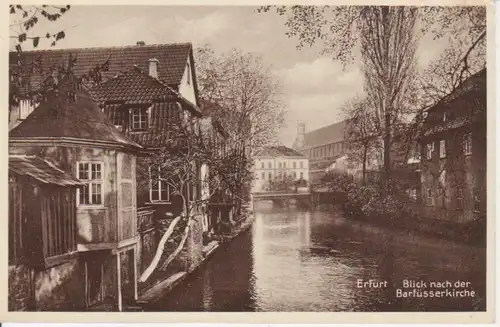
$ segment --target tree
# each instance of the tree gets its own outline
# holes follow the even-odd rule
[[[373,111],[370,107],[370,103],[366,99],[356,98],[344,105],[343,110],[349,120],[346,127],[345,137],[346,151],[348,153],[349,161],[356,163],[361,163],[362,167],[362,181],[364,185],[366,182],[366,178],[367,166],[369,155],[372,150],[379,150],[379,132]]]
[[[68,77],[73,79],[78,87],[83,86],[89,83],[97,84],[102,81],[101,72],[109,69],[109,59],[93,68],[85,74],[78,76],[74,76],[73,69],[78,59],[76,55],[70,54],[67,60],[59,63],[47,69],[43,70],[43,56],[40,55],[28,61],[22,53],[24,44],[30,40],[33,48],[37,48],[43,40],[49,41],[51,48],[67,36],[64,29],[54,33],[37,31],[36,27],[42,18],[52,22],[56,22],[71,9],[70,5],[63,6],[43,5],[24,6],[18,5],[10,5],[10,39],[14,41],[13,45],[15,51],[10,53],[9,64],[9,103],[11,107],[17,105],[20,99],[28,99],[35,105],[46,97],[46,93],[58,87],[58,82]],[[31,88],[33,76],[40,81],[36,89]],[[29,91],[24,90],[28,86]]]
[[[143,178],[138,179],[139,187],[149,189],[151,183],[165,183],[168,187],[171,195],[177,196],[181,199],[182,209],[181,214],[173,220],[161,238],[152,262],[139,279],[142,282],[146,281],[159,266],[163,271],[175,258],[181,251],[187,239],[194,215],[198,210],[199,206],[209,201],[211,196],[218,191],[222,183],[222,177],[217,174],[221,166],[225,165],[227,161],[221,154],[212,142],[212,135],[213,131],[202,128],[202,124],[197,119],[182,115],[179,120],[172,120],[155,133],[164,143],[159,149],[155,149],[142,168],[149,170],[149,179]],[[184,223],[181,240],[172,253],[165,253],[165,248],[176,227],[179,223]],[[209,169],[209,178],[203,178],[200,174],[200,165],[207,165]],[[208,189],[207,197],[200,197],[201,189]]]
[[[217,54],[206,46],[196,50],[197,75],[203,111],[212,111],[212,116],[216,117],[227,134],[226,150],[231,159],[226,166],[220,166],[223,183],[236,205],[236,214],[240,211],[242,201],[248,196],[250,183],[252,178],[251,170],[252,156],[260,147],[275,142],[279,128],[283,125],[285,112],[281,97],[279,81],[273,74],[270,67],[264,64],[261,58],[250,53],[245,53],[234,49],[224,54]]]
[[[397,129],[404,128],[405,110],[412,107],[418,116],[430,103],[421,104],[418,100],[422,97],[422,93],[434,93],[434,99],[448,93],[452,89],[457,87],[462,79],[474,72],[478,65],[471,57],[475,53],[480,54],[484,48],[486,35],[485,7],[432,7],[336,6],[277,6],[276,12],[287,17],[288,37],[298,37],[298,49],[307,45],[322,44],[324,52],[346,64],[352,63],[360,49],[365,76],[366,90],[369,96],[377,105],[375,109],[383,129],[384,153],[384,170],[386,178],[390,177],[392,136]],[[420,79],[426,83],[420,83],[416,90],[414,59],[416,41],[423,35],[430,35],[438,39],[447,39],[451,41],[440,60],[430,67]],[[259,12],[271,11],[271,5],[258,8]],[[414,129],[418,127],[420,119],[415,119]]]
[[[450,6],[448,7],[422,7],[423,32],[432,34],[434,39],[447,43],[447,47],[438,59],[430,64],[420,77],[420,83],[426,103],[433,104],[452,92],[463,82],[474,73],[485,67],[486,63],[486,6]]]
[[[299,49],[307,44],[311,45],[320,41],[324,43],[324,51],[333,55],[334,59],[340,59],[346,64],[351,63],[355,56],[355,51],[359,46],[365,77],[365,89],[374,105],[373,109],[382,133],[384,148],[384,167],[385,179],[389,181],[392,165],[391,158],[392,136],[394,132],[394,123],[399,120],[401,115],[399,103],[405,97],[414,65],[415,46],[417,37],[415,26],[417,19],[417,7],[404,6],[351,6],[333,7],[299,6],[285,7],[277,7],[278,13],[282,15],[289,14],[286,24],[289,28],[288,36],[296,36],[299,40]],[[262,7],[260,11],[268,11],[270,7]]]
[[[51,42],[51,46],[55,46],[57,42],[65,38],[65,32],[64,30],[54,33],[38,33],[34,32],[34,27],[38,24],[41,17],[42,17],[51,22],[54,22],[58,20],[71,9],[70,5],[61,6],[45,5],[21,6],[23,5],[9,5],[10,13],[10,38],[16,41],[14,46],[17,52],[22,51],[22,44],[31,39],[33,48],[37,48],[40,43],[40,41],[45,39]]]
[[[281,100],[281,94],[279,82],[272,72],[270,67],[264,64],[261,58],[250,53],[245,53],[234,49],[227,53],[217,54],[206,46],[197,50],[197,69],[200,97],[204,103],[209,105],[218,117],[224,129],[229,135],[230,143],[253,151],[257,148],[273,142],[277,138],[277,133],[284,122],[284,106]]]

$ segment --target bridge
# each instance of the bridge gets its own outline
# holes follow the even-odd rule
[[[285,191],[280,192],[256,192],[252,193],[252,198],[253,202],[266,201],[271,201],[275,204],[281,205],[283,206],[289,204],[290,202],[294,202],[299,205],[310,207],[312,204],[312,193],[308,192],[301,192]]]

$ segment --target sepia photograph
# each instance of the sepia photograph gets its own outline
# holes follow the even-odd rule
[[[13,5],[9,5],[8,95],[8,286],[5,295],[9,312],[136,312],[139,316],[167,312],[484,312],[490,305],[487,290],[495,287],[487,277],[487,232],[492,228],[487,216],[487,186],[490,174],[487,157],[487,40],[487,6],[333,5],[234,5]]]

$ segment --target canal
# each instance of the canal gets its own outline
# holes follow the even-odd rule
[[[486,253],[484,249],[401,231],[392,231],[386,228],[344,219],[339,212],[311,212],[292,209],[268,209],[257,210],[253,227],[219,249],[208,262],[184,282],[159,301],[150,305],[148,311],[467,311],[486,309]],[[419,285],[408,285],[409,281],[419,282]]]

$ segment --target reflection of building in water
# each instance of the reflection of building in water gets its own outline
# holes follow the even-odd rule
[[[305,212],[303,216],[299,216],[297,220],[298,224],[299,238],[301,245],[306,246],[304,247],[309,247],[311,243],[311,236],[310,225],[311,213],[309,212]]]
[[[253,249],[256,302],[259,310],[287,310],[290,303],[292,308],[298,307],[303,299],[300,294],[294,294],[298,297],[290,296],[295,293],[296,282],[301,281],[302,277],[307,274],[307,266],[303,264],[301,252],[310,245],[310,213],[285,212],[278,214],[274,213],[269,215],[258,212],[254,224]]]
[[[213,296],[213,291],[211,287],[211,280],[210,276],[211,274],[211,270],[205,270],[203,275],[203,284],[202,303],[202,307],[204,310],[208,310],[211,308]]]

